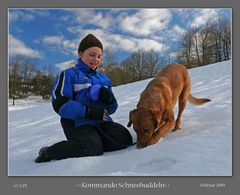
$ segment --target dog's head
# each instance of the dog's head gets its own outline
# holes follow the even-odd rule
[[[158,111],[144,108],[140,108],[130,111],[129,116],[129,121],[127,125],[129,128],[133,123],[133,128],[137,135],[137,148],[143,148],[149,145],[153,135],[157,127],[159,127],[159,126],[161,122],[161,113]]]

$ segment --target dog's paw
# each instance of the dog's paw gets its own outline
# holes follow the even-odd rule
[[[181,127],[179,127],[175,126],[172,130],[172,132],[174,132],[181,129]]]
[[[162,136],[160,139],[152,139],[149,144],[150,145],[152,145],[162,141],[163,140]]]
[[[149,143],[149,145],[152,145],[157,143],[157,140],[156,139],[152,139]]]

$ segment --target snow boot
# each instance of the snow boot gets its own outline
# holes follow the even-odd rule
[[[47,162],[53,160],[48,156],[47,152],[47,148],[49,147],[42,147],[39,151],[39,155],[35,160],[36,163]]]

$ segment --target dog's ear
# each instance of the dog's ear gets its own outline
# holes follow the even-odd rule
[[[154,118],[156,128],[159,128],[161,125],[162,117],[162,113],[158,110],[152,109],[150,110],[153,116],[153,120]]]
[[[130,110],[129,117],[129,121],[127,125],[127,127],[131,127],[132,123],[133,112],[134,113],[138,110],[135,109],[131,111]]]

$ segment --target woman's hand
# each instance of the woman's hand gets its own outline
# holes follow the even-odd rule
[[[98,100],[103,102],[107,104],[112,104],[114,101],[114,97],[112,93],[106,88],[98,84],[94,85],[89,88],[88,94],[90,98],[92,101],[96,101]]]
[[[107,121],[108,119],[108,115],[109,117],[108,111],[105,109],[98,108],[96,107],[88,107],[86,108],[86,112],[85,116],[88,118],[96,120],[100,120]]]

